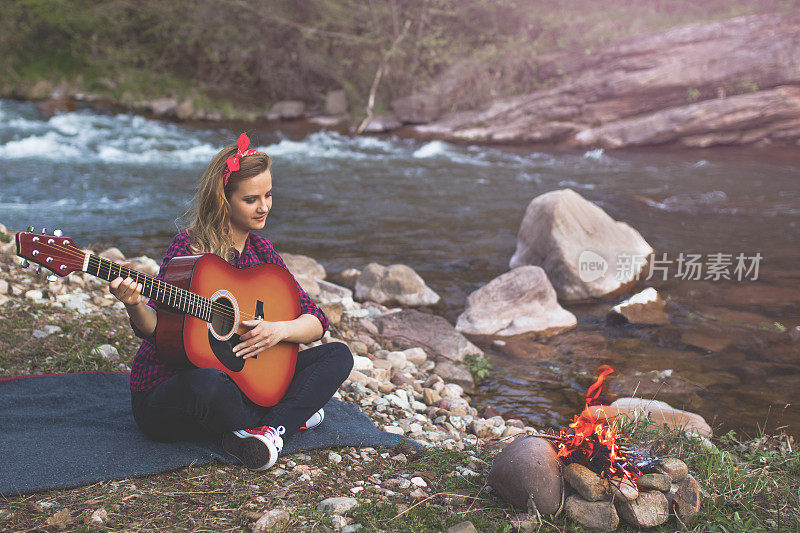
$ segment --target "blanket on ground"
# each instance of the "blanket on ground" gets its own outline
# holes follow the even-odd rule
[[[130,478],[169,470],[189,465],[204,465],[215,459],[236,464],[236,459],[225,453],[217,441],[201,441],[161,443],[148,440],[137,428],[131,412],[128,374],[90,372],[84,373],[19,377],[0,381],[0,495],[12,495],[76,487],[100,481]],[[416,447],[418,443],[378,430],[370,419],[355,405],[332,399],[325,407],[325,422],[312,430],[299,432],[286,440],[282,455],[313,449],[349,446],[393,446],[403,443]]]

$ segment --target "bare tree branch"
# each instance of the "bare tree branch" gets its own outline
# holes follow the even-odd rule
[[[390,49],[385,54],[376,72],[370,91],[366,111],[367,115],[356,130],[356,135],[360,135],[364,130],[373,117],[373,112],[375,97],[378,88],[384,71],[391,57],[397,49],[402,41],[411,25],[411,20],[407,19],[400,34],[398,35]]]

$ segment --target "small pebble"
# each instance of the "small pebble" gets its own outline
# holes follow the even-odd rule
[[[104,524],[108,519],[107,511],[103,508],[99,508],[93,512],[90,519],[91,523],[100,524]]]

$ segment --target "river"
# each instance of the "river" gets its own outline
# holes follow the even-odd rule
[[[454,323],[469,293],[507,270],[524,210],[532,198],[550,190],[570,188],[604,209],[612,218],[630,223],[670,264],[663,274],[642,282],[640,287],[653,286],[666,298],[671,324],[658,328],[608,323],[605,311],[620,299],[564,306],[578,317],[578,329],[550,340],[557,351],[544,360],[512,357],[491,346],[483,346],[496,366],[475,397],[481,406],[492,405],[507,417],[517,417],[537,425],[562,426],[581,408],[583,393],[600,363],[611,363],[618,373],[610,382],[609,397],[627,392],[638,382],[638,392],[702,414],[718,433],[732,429],[751,434],[783,424],[796,436],[800,431],[800,343],[790,340],[789,331],[800,324],[800,155],[797,150],[720,149],[704,151],[643,150],[619,152],[544,151],[536,148],[462,145],[387,136],[354,138],[334,132],[285,125],[248,129],[254,145],[274,156],[274,206],[265,230],[280,251],[307,254],[319,260],[331,274],[374,261],[384,264],[401,262],[413,267],[444,300],[439,312]],[[160,257],[192,195],[196,180],[219,146],[234,141],[240,131],[218,126],[173,124],[133,115],[85,109],[44,119],[32,103],[0,100],[0,222],[11,228],[60,228],[82,246],[118,246],[126,255]],[[728,280],[708,276],[715,254],[741,254],[759,267],[738,281],[731,266]],[[676,270],[679,254],[701,254],[702,279],[686,279]]]

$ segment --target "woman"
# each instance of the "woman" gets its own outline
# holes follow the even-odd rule
[[[132,408],[137,425],[150,438],[161,442],[221,435],[224,449],[241,460],[249,469],[262,470],[273,465],[283,446],[283,439],[301,429],[318,425],[325,416],[322,408],[349,374],[353,363],[352,355],[345,344],[329,343],[299,352],[294,376],[283,398],[274,407],[261,407],[245,397],[231,378],[217,369],[168,367],[157,357],[154,342],[157,317],[155,301],[144,304],[141,284],[118,277],[110,283],[111,293],[125,304],[134,332],[143,339],[131,369]],[[214,157],[202,176],[188,229],[177,234],[166,252],[158,277],[162,279],[168,263],[175,256],[214,253],[240,269],[268,263],[286,266],[268,240],[252,232],[263,228],[272,205],[271,157],[248,147],[249,140],[244,132],[235,146],[227,146]],[[294,320],[273,322],[257,319],[242,322],[249,330],[234,349],[237,356],[247,359],[280,342],[307,343],[322,337],[329,325],[326,317],[297,283],[301,301],[301,315]]]

